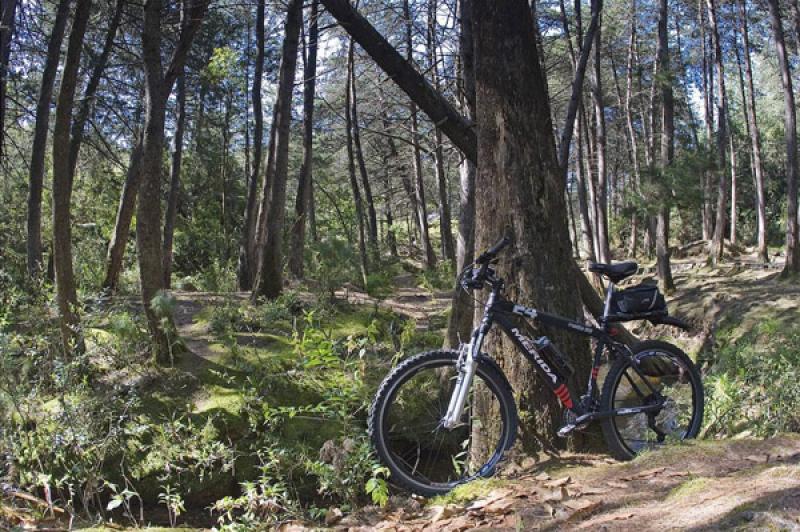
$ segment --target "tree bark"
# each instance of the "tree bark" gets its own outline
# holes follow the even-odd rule
[[[765,264],[769,262],[767,245],[766,208],[765,191],[760,132],[758,125],[752,67],[750,52],[750,46],[748,24],[748,15],[744,0],[738,0],[740,20],[740,28],[743,41],[743,52],[747,90],[746,95],[745,106],[751,143],[752,163],[756,196],[757,228],[757,252],[759,261]]]
[[[59,0],[55,15],[55,19],[48,43],[47,54],[42,73],[42,78],[38,96],[29,170],[29,186],[27,204],[27,268],[29,276],[34,277],[40,273],[42,262],[42,240],[41,236],[42,200],[50,109],[54,85],[60,57],[61,46],[69,14],[70,0]]]
[[[796,113],[791,70],[787,56],[780,7],[777,0],[768,0],[770,19],[783,86],[785,111],[784,115],[786,155],[787,213],[786,246],[786,260],[782,275],[786,277],[792,277],[800,273],[800,248],[798,244],[798,206],[797,202],[798,188],[797,178],[798,174],[796,118]]]
[[[637,36],[636,27],[636,0],[632,0],[631,9],[631,26],[627,58],[625,103],[624,107],[627,131],[633,169],[633,181],[630,191],[632,196],[637,196],[640,190],[641,180],[641,173],[637,137],[634,125],[632,101],[633,97],[633,71]],[[639,216],[635,211],[631,218],[631,230],[628,253],[631,257],[635,257],[637,253],[637,239]]]
[[[279,84],[274,117],[274,174],[271,185],[265,182],[265,191],[269,187],[269,203],[265,217],[263,246],[258,251],[260,256],[258,273],[252,295],[254,299],[258,297],[275,298],[283,291],[283,230],[285,215],[292,96],[297,60],[300,27],[302,23],[302,2],[298,0],[290,0],[287,11],[279,79]]]
[[[475,132],[469,122],[465,120],[451,104],[442,98],[432,86],[414,67],[412,63],[403,58],[385,38],[362,16],[353,8],[349,0],[321,0],[323,4],[339,23],[370,56],[430,118],[469,159],[477,160],[477,146]]]
[[[304,275],[304,251],[305,247],[307,214],[310,209],[312,186],[313,143],[313,119],[315,92],[318,39],[319,30],[318,25],[318,0],[314,0],[310,6],[307,55],[304,70],[303,138],[303,159],[299,173],[297,197],[295,203],[295,219],[292,229],[292,242],[289,254],[289,270],[295,278],[302,279]]]
[[[5,119],[7,104],[6,99],[7,85],[10,57],[10,49],[15,29],[16,11],[18,0],[2,0],[0,7],[0,164],[2,164],[4,153],[5,129]]]
[[[672,86],[672,76],[668,38],[668,0],[660,0],[658,32],[657,60],[660,64],[659,68],[660,72],[659,80],[661,97],[661,123],[662,127],[660,153],[661,165],[660,169],[661,173],[658,189],[658,210],[656,216],[656,244],[657,270],[661,288],[666,293],[671,293],[675,287],[671,271],[669,242],[671,201],[672,191],[669,182],[668,172],[674,157],[674,100]]]
[[[263,155],[263,120],[262,97],[261,93],[265,50],[265,0],[258,0],[257,4],[255,32],[256,36],[256,57],[251,96],[254,120],[253,157],[249,180],[243,232],[239,255],[237,273],[238,284],[240,290],[251,290],[254,271],[255,236],[257,217],[257,195]]]
[[[53,135],[53,252],[56,287],[56,297],[59,313],[61,334],[65,355],[81,347],[79,309],[72,260],[71,231],[71,203],[73,179],[71,174],[69,157],[70,147],[70,131],[83,42],[91,8],[91,0],[77,0],[57,102]]]
[[[170,183],[166,206],[162,252],[164,283],[164,288],[170,289],[171,283],[174,232],[180,196],[180,179],[183,149],[183,140],[185,124],[185,108],[186,98],[185,75],[181,74],[177,81],[176,94],[176,107],[175,130],[172,145],[170,167]]]
[[[481,191],[481,201],[476,203],[476,247],[486,247],[504,233],[511,233],[515,244],[505,252],[509,260],[501,262],[500,274],[508,280],[509,299],[523,301],[568,317],[580,315],[580,305],[575,297],[578,287],[575,276],[564,274],[564,265],[572,263],[566,216],[563,174],[558,164],[548,101],[543,97],[545,89],[529,7],[525,0],[510,0],[503,2],[476,0],[474,4],[477,111],[479,138],[476,188]],[[520,395],[522,445],[528,452],[557,447],[553,434],[560,420],[561,409],[552,393],[542,380],[535,378],[535,370],[520,358],[511,343],[495,331],[487,337],[486,349],[498,359]],[[575,335],[546,330],[567,354],[584,352],[589,344]],[[578,378],[588,375],[588,365],[585,358],[575,360]],[[473,453],[483,452],[480,428],[476,428]],[[488,407],[479,400],[476,409]],[[535,253],[547,248],[548,254]]]
[[[726,219],[727,192],[726,165],[726,154],[728,149],[727,130],[728,111],[725,84],[723,57],[718,27],[715,0],[707,0],[708,13],[714,52],[714,59],[717,82],[717,133],[716,138],[718,187],[716,218],[711,246],[711,262],[716,265],[723,259]]]

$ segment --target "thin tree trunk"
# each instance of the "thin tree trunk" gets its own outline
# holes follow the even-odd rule
[[[292,93],[296,69],[300,27],[302,23],[302,2],[298,0],[290,0],[287,9],[287,13],[274,121],[275,125],[274,172],[273,182],[270,187],[269,202],[265,218],[265,234],[264,243],[260,250],[259,271],[253,291],[253,299],[261,296],[274,300],[283,290],[283,235],[285,212],[291,116]]]
[[[715,0],[707,0],[708,13],[714,51],[714,59],[717,81],[717,135],[716,139],[717,157],[717,166],[716,170],[719,178],[718,189],[716,218],[711,247],[711,263],[716,264],[723,259],[726,218],[727,193],[726,164],[726,153],[728,149],[727,134],[727,98],[725,86],[724,68],[721,43],[718,27]]]
[[[423,76],[416,71],[411,61],[404,59],[380,33],[362,16],[356,11],[349,0],[321,0],[327,11],[337,19],[343,28],[429,117],[433,123],[437,124],[453,143],[457,147],[471,160],[476,160],[477,143],[475,133],[470,123],[463,118],[450,103],[441,96]]]
[[[304,275],[304,253],[305,247],[307,214],[310,209],[312,185],[313,141],[313,119],[315,92],[318,37],[318,0],[313,0],[309,16],[309,22],[307,55],[304,70],[303,138],[303,159],[299,173],[297,197],[295,203],[295,219],[292,229],[291,248],[289,252],[289,270],[295,278],[302,279]]]
[[[698,13],[701,41],[702,70],[704,118],[706,133],[706,145],[710,147],[713,137],[713,97],[711,96],[713,88],[713,72],[709,64],[706,40],[705,8],[703,4],[705,0],[698,0]],[[711,242],[713,227],[712,184],[712,173],[707,169],[702,175],[703,185],[702,230],[703,241]]]
[[[255,33],[256,37],[256,55],[253,81],[251,93],[254,121],[253,146],[253,157],[249,179],[242,240],[240,246],[237,273],[237,280],[239,289],[245,291],[251,289],[254,275],[255,257],[255,239],[257,216],[257,203],[258,187],[263,156],[263,120],[262,97],[261,92],[265,50],[265,0],[257,0]]]
[[[641,172],[639,160],[638,144],[634,125],[632,100],[633,96],[633,76],[634,60],[637,37],[636,27],[636,0],[632,0],[631,9],[631,25],[627,60],[626,77],[626,89],[624,110],[633,171],[633,181],[630,192],[633,197],[638,196],[641,184]],[[638,213],[634,212],[631,218],[631,234],[628,249],[628,253],[631,257],[635,257],[637,253]]]
[[[416,103],[412,100],[409,106],[411,121],[412,155],[412,164],[414,175],[414,192],[417,209],[415,213],[418,220],[421,244],[425,257],[426,268],[433,268],[436,264],[436,257],[431,243],[428,224],[421,154],[419,146],[420,140],[417,109]],[[412,27],[413,23],[410,9],[409,0],[403,0],[403,15],[405,19],[405,32],[406,60],[409,64],[413,64],[413,48]]]
[[[47,54],[43,70],[37,103],[34,133],[31,150],[31,161],[29,169],[29,185],[27,205],[27,268],[29,276],[34,277],[40,273],[42,262],[42,242],[41,233],[42,211],[42,196],[44,181],[46,152],[50,110],[54,85],[60,57],[61,46],[69,14],[70,0],[59,0],[55,15],[55,19],[48,43]]]
[[[114,226],[107,250],[105,275],[102,285],[103,291],[110,294],[116,291],[122,267],[125,250],[135,209],[141,178],[142,144],[141,131],[134,133],[133,146],[129,158],[129,162],[125,180],[121,193]]]
[[[581,309],[574,295],[578,289],[575,277],[564,275],[563,266],[572,262],[564,193],[565,179],[558,163],[549,106],[545,93],[529,6],[525,0],[476,0],[474,5],[477,111],[479,161],[476,188],[481,191],[481,201],[476,203],[476,248],[486,247],[504,233],[510,233],[515,243],[504,253],[511,259],[500,267],[500,275],[515,281],[509,284],[509,298],[527,301],[543,309],[565,315],[577,315]],[[525,451],[534,452],[559,446],[552,433],[560,421],[561,408],[548,386],[530,365],[520,364],[516,349],[498,331],[488,336],[485,348],[494,355],[507,370],[513,386],[521,392],[520,407],[524,414],[521,421],[522,444]],[[587,342],[575,336],[548,329],[546,333],[568,353],[582,352],[588,348]],[[487,427],[475,427],[472,454],[480,455],[487,451],[481,436]],[[578,379],[588,375],[588,365],[585,360],[576,359]],[[474,408],[485,410],[491,408],[479,398]],[[547,198],[542,209],[530,209],[542,198]],[[548,254],[536,253],[545,248]]]
[[[145,119],[142,144],[140,197],[137,203],[137,224],[136,231],[142,302],[148,322],[154,358],[158,363],[167,363],[172,361],[172,347],[168,334],[173,327],[171,315],[165,313],[164,308],[154,304],[154,299],[164,287],[161,234],[162,230],[161,195],[165,121],[167,100],[177,79],[182,71],[194,36],[203,20],[208,4],[208,0],[197,0],[188,7],[184,5],[187,12],[181,16],[182,24],[180,36],[166,71],[162,71],[161,50],[161,0],[145,0],[142,36],[143,61],[145,78]]]
[[[784,95],[785,119],[786,169],[787,197],[786,261],[782,275],[786,277],[792,277],[800,273],[800,246],[798,246],[798,206],[797,202],[798,186],[797,134],[796,129],[797,124],[795,102],[790,64],[787,56],[780,8],[777,0],[768,0],[770,19],[782,81]]]
[[[752,163],[756,196],[757,228],[757,253],[759,261],[765,264],[769,262],[767,243],[765,185],[765,179],[762,160],[760,132],[758,124],[750,49],[749,33],[747,20],[748,16],[744,0],[738,0],[740,20],[740,27],[743,40],[743,53],[747,88],[745,106],[751,143]]]
[[[371,260],[376,263],[379,257],[377,215],[363,153],[358,115],[358,101],[355,77],[355,63],[353,63],[350,73],[350,105],[349,110],[351,117],[351,129],[354,152],[364,192],[364,199],[366,203],[368,252]]]
[[[476,166],[474,162],[464,158],[459,169],[459,225],[457,239],[457,254],[456,271],[460,272],[474,260],[475,244],[475,188]],[[468,119],[473,119],[475,115],[475,77],[473,0],[459,0],[459,54],[462,83],[461,106]],[[463,341],[468,340],[473,322],[474,302],[470,294],[456,286],[444,346],[455,348]]]
[[[729,239],[732,246],[736,244],[737,238],[736,225],[737,227],[737,163],[736,150],[733,133],[729,137],[730,165],[731,182],[730,207],[730,230]]]
[[[170,182],[165,217],[162,253],[164,282],[164,288],[170,289],[172,268],[174,231],[177,215],[180,192],[180,177],[182,161],[185,120],[185,106],[186,98],[185,75],[181,74],[176,83],[176,124],[171,153]]]
[[[369,271],[367,254],[366,233],[364,218],[364,208],[356,174],[353,133],[353,126],[351,109],[353,68],[354,67],[353,40],[350,40],[348,55],[345,96],[346,142],[348,169],[348,174],[355,207],[355,211],[358,233],[359,266],[364,289],[368,288],[368,275]]]
[[[592,98],[595,115],[596,153],[597,177],[595,199],[595,230],[597,234],[598,246],[598,259],[604,263],[611,261],[608,238],[607,201],[607,173],[605,108],[603,99],[601,67],[601,30],[599,26],[595,35],[594,56],[594,65],[592,89]]]
[[[671,293],[675,288],[671,270],[669,242],[671,199],[672,193],[667,174],[674,158],[674,106],[668,37],[668,5],[667,0],[660,0],[660,10],[658,26],[658,37],[657,60],[660,64],[661,111],[661,173],[659,187],[658,210],[656,216],[656,244],[657,270],[662,290],[666,293]]]
[[[2,165],[4,154],[5,128],[5,119],[7,104],[7,83],[10,59],[10,49],[15,29],[16,11],[18,0],[2,0],[0,7],[0,165]]]
[[[447,178],[444,167],[443,134],[437,126],[434,131],[435,150],[434,148],[435,172],[437,180],[439,201],[439,210],[442,256],[449,261],[452,267],[456,267],[456,251],[453,239],[449,196],[447,182]],[[432,0],[428,4],[427,45],[428,59],[428,67],[432,77],[434,88],[441,93],[441,86],[439,72],[439,66],[437,28],[437,21],[438,1]]]
[[[95,95],[98,88],[112,51],[123,13],[123,9],[127,0],[117,0],[109,24],[101,52],[92,65],[92,71],[83,93],[80,107],[73,123],[69,151],[70,177],[74,177],[81,145],[83,140],[85,127],[94,106]]]
[[[91,9],[91,0],[77,0],[57,102],[53,135],[53,252],[56,287],[56,298],[59,312],[61,333],[64,351],[67,355],[75,348],[81,349],[79,309],[72,260],[71,229],[71,202],[73,181],[70,170],[69,154],[70,148],[70,131],[72,120],[74,99],[78,80],[81,53],[86,29]]]

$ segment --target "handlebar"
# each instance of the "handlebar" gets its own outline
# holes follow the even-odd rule
[[[504,236],[498,241],[490,248],[480,255],[476,261],[476,263],[481,264],[486,264],[490,262],[495,258],[500,251],[510,244],[511,240],[508,236]]]
[[[505,235],[491,247],[480,255],[473,264],[469,266],[463,271],[459,277],[459,284],[466,289],[481,289],[486,281],[503,284],[501,279],[495,279],[494,270],[489,268],[490,264],[496,259],[498,253],[511,243],[511,239]],[[476,264],[481,266],[475,269]]]

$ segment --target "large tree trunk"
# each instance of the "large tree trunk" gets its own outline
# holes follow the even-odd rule
[[[302,23],[302,2],[298,0],[290,0],[287,11],[279,79],[279,84],[274,117],[274,172],[271,184],[265,183],[264,190],[269,185],[269,202],[265,215],[263,246],[257,251],[260,256],[258,273],[253,291],[253,299],[262,296],[272,300],[282,293],[283,283],[283,231],[285,211],[288,165],[292,96],[297,60],[300,27]]]
[[[56,286],[56,298],[59,311],[61,334],[65,353],[69,353],[81,343],[79,330],[80,324],[78,302],[72,262],[71,231],[71,216],[70,212],[73,180],[71,175],[69,158],[70,144],[70,131],[83,42],[91,8],[91,0],[77,0],[57,102],[53,135],[53,252]]]
[[[764,177],[761,147],[760,131],[758,125],[752,67],[750,52],[749,30],[747,21],[748,15],[745,5],[744,0],[738,0],[740,19],[740,27],[743,40],[743,52],[747,87],[745,105],[748,125],[751,142],[752,164],[756,197],[757,227],[757,252],[759,261],[765,264],[769,262],[767,243],[766,214],[766,207]]]
[[[726,166],[726,154],[728,149],[727,134],[727,123],[728,117],[722,49],[718,27],[715,0],[707,0],[709,19],[714,51],[714,59],[717,82],[717,126],[716,145],[718,184],[717,207],[716,218],[711,246],[711,260],[714,265],[723,259],[726,220],[727,191]]]
[[[238,261],[237,277],[240,290],[251,290],[255,264],[255,239],[257,216],[257,200],[259,180],[263,155],[263,120],[262,97],[261,91],[265,50],[265,0],[258,0],[257,5],[255,35],[256,33],[256,56],[253,83],[251,92],[254,120],[253,157],[249,179],[243,232]]]
[[[364,289],[368,289],[368,265],[365,224],[364,219],[364,208],[356,174],[353,134],[353,126],[351,102],[353,97],[354,55],[354,44],[351,38],[348,53],[345,95],[346,143],[349,180],[353,197],[358,233],[359,266]]]
[[[798,188],[797,178],[798,174],[796,116],[795,100],[790,66],[786,51],[780,7],[777,0],[768,0],[770,19],[782,81],[784,96],[785,118],[786,167],[787,201],[786,260],[783,272],[783,277],[790,277],[800,273],[800,248],[798,244],[798,206],[797,202]]]
[[[415,215],[420,233],[420,241],[425,258],[426,268],[433,268],[436,263],[436,257],[431,242],[428,224],[421,153],[419,144],[420,140],[417,107],[416,103],[412,100],[409,107],[411,119],[412,165],[414,177],[413,186],[416,205]],[[409,0],[404,0],[403,7],[403,15],[405,19],[405,31],[406,61],[413,66],[413,45],[412,30],[413,22],[410,9]]]
[[[460,272],[474,260],[475,196],[475,185],[476,167],[475,162],[465,158],[459,167],[459,223],[457,239],[457,254],[456,271]],[[460,23],[459,46],[459,57],[461,66],[462,108],[469,119],[475,118],[475,89],[473,15],[472,0],[459,0]],[[455,286],[445,343],[445,347],[456,347],[463,341],[468,340],[473,324],[474,303],[471,294]]]
[[[27,270],[31,277],[37,276],[41,270],[42,256],[41,221],[42,211],[42,197],[45,169],[45,162],[50,111],[54,84],[60,58],[60,52],[69,12],[70,0],[59,0],[53,27],[50,35],[37,104],[29,172],[29,185],[27,205]]]
[[[545,91],[529,6],[525,0],[476,0],[474,4],[478,145],[479,158],[476,185],[482,200],[476,204],[476,247],[484,248],[505,233],[511,233],[514,242],[500,268],[500,274],[508,280],[508,297],[566,316],[580,315],[576,277],[565,273],[564,264],[572,264],[564,192],[565,180],[558,164],[549,107]],[[529,451],[555,448],[554,430],[559,423],[561,408],[543,380],[536,378],[535,370],[523,360],[509,340],[494,331],[487,340],[486,349],[500,361],[520,397],[522,446]],[[589,344],[579,337],[554,330],[546,330],[566,353],[584,353]],[[575,358],[579,380],[588,375],[588,357]],[[472,452],[483,453],[482,440],[477,433]],[[475,408],[487,408],[479,401]]]
[[[477,136],[469,121],[460,116],[442,95],[438,94],[390,44],[371,26],[367,20],[356,12],[347,0],[320,0],[323,4],[342,26],[369,54],[378,64],[428,115],[463,153],[469,161],[477,162]],[[583,303],[596,318],[603,314],[603,302],[587,279],[572,261],[570,265],[571,276],[577,281]],[[629,342],[634,338],[622,329],[625,341]]]
[[[313,150],[313,117],[315,93],[316,71],[318,40],[318,4],[318,0],[313,0],[309,16],[307,55],[304,70],[303,139],[303,159],[299,173],[297,197],[295,203],[295,219],[292,229],[292,235],[291,248],[289,252],[289,269],[293,276],[299,279],[304,277],[304,253],[305,247],[307,214],[311,207]]]
[[[657,60],[660,64],[661,113],[661,124],[662,128],[661,139],[660,167],[661,173],[658,189],[658,210],[656,216],[656,243],[657,271],[662,290],[666,293],[671,293],[675,288],[671,270],[669,242],[671,199],[672,193],[667,174],[674,158],[674,102],[668,40],[668,5],[667,0],[660,0],[658,32]]]
[[[4,153],[5,129],[6,99],[7,84],[10,56],[10,49],[13,36],[15,29],[16,11],[18,0],[3,0],[0,4],[0,164],[2,164]]]
[[[183,150],[183,140],[185,124],[185,110],[186,98],[185,75],[181,74],[177,81],[176,94],[176,109],[175,130],[172,145],[170,167],[170,182],[166,208],[162,249],[163,272],[164,278],[164,288],[170,289],[171,285],[171,280],[173,257],[173,246],[174,232],[178,209],[180,193],[180,179]]]

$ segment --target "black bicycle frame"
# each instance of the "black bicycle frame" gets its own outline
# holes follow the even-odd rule
[[[583,404],[567,382],[567,378],[559,369],[560,363],[550,359],[546,351],[537,349],[534,344],[534,339],[529,337],[511,320],[511,316],[518,316],[534,320],[543,325],[577,333],[597,339],[586,395],[592,398],[597,387],[597,379],[604,349],[608,346],[614,350],[618,343],[613,340],[616,330],[607,323],[605,319],[601,319],[601,327],[597,327],[544,312],[501,298],[500,289],[493,289],[485,309],[483,320],[474,334],[484,336],[495,323],[503,330],[534,366],[562,404],[577,416],[586,416],[582,419],[590,420],[617,414],[634,414],[656,409],[659,405],[638,407],[619,411],[599,412],[592,408],[587,412],[587,405]],[[609,294],[614,289],[609,285]],[[633,368],[638,374],[638,368]]]

